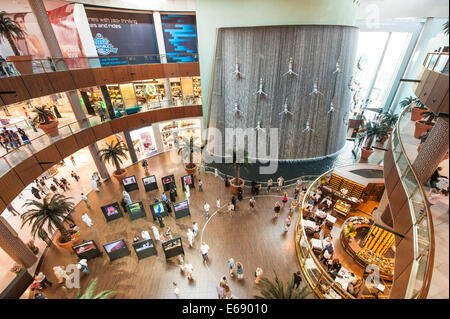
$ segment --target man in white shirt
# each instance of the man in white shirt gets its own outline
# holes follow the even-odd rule
[[[83,193],[81,193],[81,197],[82,199],[86,204],[87,208],[91,208],[90,207],[87,196]]]
[[[444,194],[442,190],[439,190],[432,188],[428,194],[428,200],[430,204],[430,205],[434,205],[438,203],[441,200],[446,197]]]
[[[209,247],[206,243],[202,243],[201,248],[200,246],[200,251],[202,255],[203,259],[203,262],[206,263],[206,260],[208,252],[210,248]]]
[[[204,208],[205,212],[206,219],[208,219],[209,215],[210,206],[209,204],[205,202]]]
[[[85,272],[88,276],[90,273],[90,272],[88,268],[87,261],[86,259],[82,259],[78,262],[77,267],[77,268],[83,272]]]

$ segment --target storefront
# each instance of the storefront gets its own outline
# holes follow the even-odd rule
[[[186,119],[184,120],[173,121],[167,122],[163,122],[159,124],[163,148],[165,152],[166,151],[179,148],[181,140],[185,139],[189,139],[192,135],[194,138],[194,143],[200,144],[201,138],[201,119]]]
[[[173,102],[174,106],[201,104],[201,83],[199,77],[184,77],[180,78],[170,78],[170,85]]]
[[[130,132],[131,139],[139,161],[140,160],[149,157],[158,153],[158,150],[155,142],[155,138],[153,132],[152,126],[151,125]]]

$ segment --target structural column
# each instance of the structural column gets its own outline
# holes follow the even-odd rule
[[[372,214],[372,218],[374,219],[376,223],[386,227],[392,228],[393,226],[393,221],[392,216],[389,205],[389,200],[387,196],[387,192],[388,191],[384,190],[382,197],[377,208]]]
[[[412,165],[416,172],[419,180],[422,184],[426,183],[437,168],[442,160],[449,150],[449,118],[439,117],[430,132],[426,140]]]
[[[31,267],[37,260],[37,258],[21,239],[18,236],[18,235],[4,218],[0,215],[0,247],[17,263],[22,265],[26,268]]]
[[[124,130],[126,131],[123,131],[127,146],[131,159],[133,164],[137,162],[138,162],[138,160],[130,134],[130,131],[128,130]]]

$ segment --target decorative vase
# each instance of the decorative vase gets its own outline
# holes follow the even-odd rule
[[[79,236],[72,240],[68,242],[62,243],[61,240],[62,236],[59,233],[57,237],[56,235],[56,245],[69,251],[69,252],[73,252],[72,247],[73,246],[78,243],[81,239],[80,236]]]
[[[52,137],[58,136],[59,135],[58,124],[59,124],[57,120],[53,121],[49,122],[51,123],[45,124],[39,124],[39,128],[43,130],[46,134]]]
[[[371,150],[364,148],[366,147],[362,147],[361,150],[361,159],[367,160],[373,153],[374,151],[373,149],[369,149]]]
[[[238,193],[238,189],[240,188],[244,188],[245,183],[243,179],[239,178],[239,184],[237,185],[234,184],[235,178],[234,178],[230,180],[230,185],[232,189],[232,194],[237,195]]]
[[[425,132],[433,127],[435,123],[433,122],[428,122],[420,120],[418,121],[416,121],[415,126],[414,136],[415,138],[419,138]]]
[[[122,172],[123,171],[121,174],[117,174],[117,170],[113,172],[113,176],[120,182],[122,181],[122,179],[126,177],[127,171],[125,168],[121,168]]]
[[[416,121],[420,120],[424,117],[423,113],[427,112],[427,110],[426,108],[412,107],[411,110],[411,121]]]
[[[192,163],[193,167],[191,168],[187,167],[191,164],[189,163],[185,164],[184,163],[184,168],[188,175],[189,174],[195,175],[196,171],[198,167],[198,165],[194,163]]]

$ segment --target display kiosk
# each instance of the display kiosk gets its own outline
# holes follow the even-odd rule
[[[103,213],[107,222],[109,222],[116,219],[124,217],[123,216],[123,215],[119,205],[117,202],[116,202],[101,207]]]
[[[171,186],[174,185],[175,185],[175,179],[173,174],[171,175],[167,175],[169,176],[162,177],[163,190],[166,191],[170,190]]]
[[[131,221],[135,220],[136,219],[146,217],[146,215],[144,207],[142,203],[143,202],[138,202],[128,205],[128,212],[130,220]]]
[[[123,239],[121,239],[107,244],[103,246],[111,261],[130,255],[131,253]]]
[[[135,251],[138,258],[138,260],[149,257],[155,255],[157,255],[157,251],[152,239],[146,239],[148,240],[144,240],[132,243],[132,245]]]
[[[194,182],[194,178],[192,174],[188,175],[186,175],[181,177],[181,184],[182,182],[183,191],[185,191],[185,185],[188,185],[191,189],[194,188],[195,188]]]
[[[190,215],[189,204],[188,200],[184,200],[184,201],[177,202],[173,204],[174,214],[175,212],[175,218],[177,219]]]
[[[163,202],[160,201],[155,203],[150,204],[150,209],[152,213],[153,219],[156,220],[158,215],[162,217],[168,216],[165,206]]]
[[[153,175],[146,177],[142,178],[142,180],[144,187],[145,191],[147,192],[158,189],[158,185],[157,184],[155,175]]]
[[[139,188],[136,178],[134,177],[136,176],[129,176],[122,179],[122,183],[124,187],[127,192],[140,189]]]
[[[79,259],[85,259],[89,260],[97,257],[102,255],[102,253],[98,248],[94,240],[90,240],[88,241],[84,241],[80,244],[72,246],[72,248],[76,255],[77,255]]]
[[[181,237],[179,237],[162,243],[162,247],[165,254],[166,259],[168,259],[176,256],[182,254],[184,255],[184,251]]]

